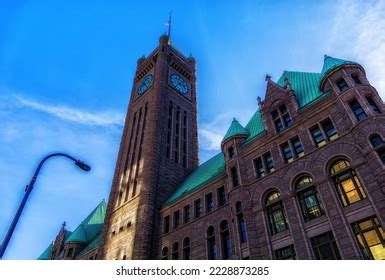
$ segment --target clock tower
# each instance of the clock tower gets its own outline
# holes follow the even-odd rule
[[[176,188],[198,165],[197,113],[195,60],[191,57],[187,58],[171,45],[169,36],[163,35],[159,41],[159,46],[147,57],[143,57],[138,60],[122,137],[110,194],[108,204],[105,223],[100,243],[99,259],[153,259],[157,257],[157,238],[159,234],[159,219],[158,210]]]

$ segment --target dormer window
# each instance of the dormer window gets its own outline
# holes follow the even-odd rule
[[[353,75],[351,76],[355,84],[362,84],[358,76],[359,75]]]
[[[336,81],[336,83],[340,91],[342,92],[348,89],[349,88],[346,82],[343,78],[340,78],[340,79]]]
[[[292,120],[285,105],[281,105],[278,109],[273,111],[272,114],[273,121],[275,126],[276,130],[278,133],[282,131],[286,128],[291,126],[292,124]]]

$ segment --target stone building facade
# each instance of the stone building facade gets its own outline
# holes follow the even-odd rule
[[[107,259],[385,259],[385,106],[377,91],[368,81],[364,68],[359,63],[325,56],[322,70],[318,73],[285,71],[276,83],[267,75],[265,100],[259,98],[255,113],[244,127],[235,118],[223,139],[220,153],[198,167],[197,110],[195,59],[186,57],[171,45],[168,36],[161,36],[159,45],[149,56],[139,59],[106,213],[106,218],[98,246],[98,258]]]

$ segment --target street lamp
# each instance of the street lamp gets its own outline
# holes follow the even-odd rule
[[[55,153],[48,155],[42,159],[37,168],[30,182],[26,187],[24,196],[15,215],[6,235],[0,248],[0,259],[2,258],[4,253],[13,233],[16,226],[23,210],[29,196],[33,188],[35,182],[43,165],[47,159],[57,156],[62,156],[74,161],[75,165],[81,169],[85,171],[90,171],[91,167],[85,163],[67,154],[63,153]]]

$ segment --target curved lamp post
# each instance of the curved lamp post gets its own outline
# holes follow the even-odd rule
[[[2,258],[4,253],[13,233],[16,226],[23,210],[29,196],[33,188],[35,182],[43,165],[47,159],[57,156],[62,156],[74,161],[75,165],[81,169],[85,171],[90,171],[91,167],[85,163],[67,154],[63,153],[55,153],[48,155],[42,159],[37,168],[30,182],[26,187],[24,196],[15,215],[2,244],[0,248],[0,259]]]

